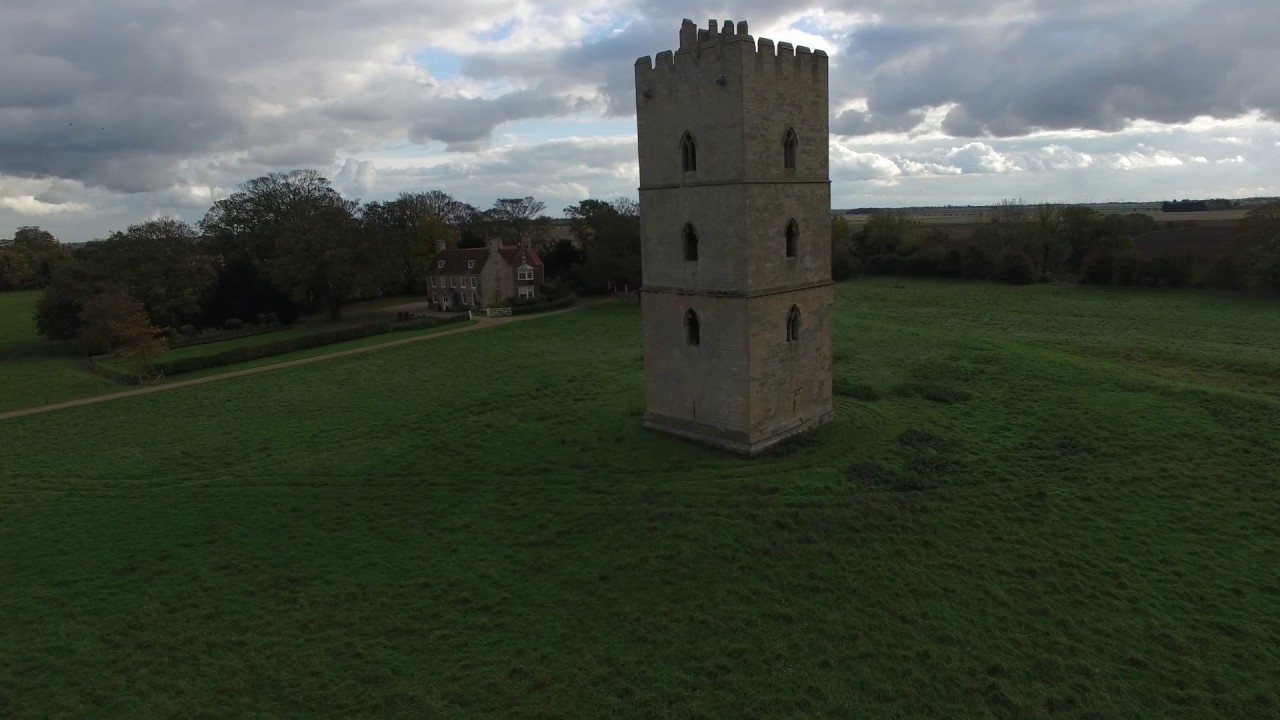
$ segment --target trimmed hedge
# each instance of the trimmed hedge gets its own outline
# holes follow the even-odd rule
[[[572,305],[576,300],[576,295],[571,294],[562,298],[551,300],[536,299],[532,301],[513,301],[511,307],[513,315],[518,315],[552,311],[568,307]]]
[[[457,322],[466,319],[466,315],[456,315],[448,318],[425,318],[403,323],[380,321],[297,337],[278,342],[235,348],[209,355],[184,358],[157,363],[156,367],[167,376],[249,361],[323,346],[396,331],[428,328]]]
[[[277,322],[269,326],[253,325],[246,325],[238,330],[208,330],[202,331],[197,334],[187,334],[180,329],[178,338],[170,337],[170,348],[174,349],[199,345],[280,331],[291,327]]]

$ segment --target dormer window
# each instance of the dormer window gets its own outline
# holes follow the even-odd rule
[[[696,143],[692,135],[686,131],[681,138],[681,159],[683,172],[694,172],[697,168],[697,152]]]
[[[445,266],[445,261],[443,260],[438,260],[437,265],[437,269],[441,269]]]
[[[699,240],[695,230],[690,223],[686,223],[682,231],[683,247],[683,256],[686,261],[698,261],[698,246]]]
[[[468,269],[470,269],[474,268],[475,261],[473,260],[468,260],[467,265]]]
[[[797,137],[793,129],[788,128],[784,134],[783,143],[784,169],[795,169],[798,143]]]

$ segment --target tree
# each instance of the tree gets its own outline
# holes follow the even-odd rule
[[[910,248],[912,230],[915,224],[906,211],[900,210],[888,210],[872,214],[863,229],[854,236],[854,247],[856,255],[863,260],[876,255],[903,254]]]
[[[530,196],[520,198],[500,198],[495,203],[489,214],[497,233],[509,244],[519,244],[528,239],[535,220],[545,209],[545,204]]]
[[[114,350],[118,354],[131,360],[135,370],[140,374],[150,370],[152,361],[168,348],[167,342],[157,327],[150,323],[145,310],[140,302],[126,294],[106,294],[96,296],[87,301],[81,314],[80,349],[86,354],[96,354]]]
[[[1246,268],[1247,281],[1251,286],[1280,293],[1280,200],[1251,208],[1237,225],[1234,251],[1241,257]]]
[[[98,264],[98,272],[143,305],[151,321],[162,327],[175,327],[196,321],[202,312],[202,302],[217,279],[213,258],[201,252],[195,231],[185,222],[174,218],[164,217],[128,227],[125,231],[112,233],[106,240],[86,248],[86,255],[94,256]]]
[[[218,259],[218,282],[206,307],[205,320],[211,324],[220,324],[227,318],[247,318],[263,313],[275,313],[287,323],[296,317],[300,306],[297,294],[273,281],[267,267],[278,260],[287,227],[325,207],[346,207],[346,202],[323,176],[312,170],[295,170],[285,173],[273,173],[247,181],[232,195],[216,202],[200,222],[207,252]],[[296,279],[295,273],[276,274],[277,281],[288,275]]]
[[[16,248],[6,247],[0,247],[0,291],[19,289],[29,286],[34,283],[35,273],[35,268],[28,253]]]
[[[366,239],[375,246],[380,257],[384,261],[379,271],[382,277],[379,283],[387,292],[406,293],[420,291],[426,280],[429,262],[439,249],[457,247],[457,234],[454,223],[459,222],[462,205],[441,191],[436,190],[426,193],[403,193],[393,201],[367,203],[361,214],[361,230]]]
[[[377,284],[378,248],[360,237],[355,216],[357,203],[334,197],[310,207],[298,208],[285,225],[277,242],[275,256],[267,261],[266,269],[273,286],[288,294],[300,306],[312,309],[323,309],[332,321],[339,319],[343,305]]]
[[[4,288],[4,280],[0,277],[0,289],[7,289],[30,286],[45,287],[50,283],[53,273],[57,266],[68,258],[70,253],[53,235],[37,226],[23,226],[18,228],[11,240],[0,240],[0,252],[9,257],[7,261],[0,261],[0,273],[4,273],[4,262],[8,264],[10,273],[15,273],[20,269],[25,270],[22,276],[11,274],[8,280],[15,281],[11,288]]]
[[[98,274],[88,271],[74,256],[71,261],[62,264],[56,268],[50,283],[37,302],[36,311],[37,331],[47,339],[53,341],[74,340],[80,334],[81,322],[80,316],[87,301],[93,297],[106,291],[103,280]]]
[[[602,291],[610,288],[625,287],[639,288],[641,280],[639,213],[638,203],[629,199],[619,199],[612,202],[588,198],[564,209],[565,214],[569,217],[572,231],[582,244],[584,257],[584,283],[588,288]]]

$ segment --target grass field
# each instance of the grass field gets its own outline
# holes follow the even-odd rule
[[[61,346],[50,344],[36,334],[34,311],[40,291],[0,292],[0,412],[4,411],[118,391],[121,386],[81,370],[73,356],[66,354]]]
[[[0,717],[162,717],[911,717],[1280,718],[1280,314],[1273,303],[1206,294],[869,280],[839,286],[836,346],[837,421],[777,455],[750,463],[645,432],[637,307],[613,304],[303,367],[5,422],[0,485]]]
[[[74,353],[69,352],[64,344],[49,343],[37,335],[34,312],[40,291],[0,293],[0,412],[119,392],[127,387],[82,369]],[[233,348],[280,341],[395,316],[388,308],[420,300],[416,295],[352,303],[345,311],[343,319],[330,323],[322,317],[309,317],[306,322],[280,331],[173,349],[164,354],[163,360],[212,354]],[[434,334],[441,327],[379,335],[181,375],[183,380],[377,344],[412,336]],[[130,368],[124,360],[107,358],[102,361],[109,367],[126,373]]]

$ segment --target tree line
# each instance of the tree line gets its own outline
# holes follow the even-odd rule
[[[303,313],[321,313],[338,320],[345,305],[358,300],[425,291],[429,264],[439,248],[483,247],[491,237],[509,244],[528,243],[542,252],[550,293],[590,292],[639,282],[639,213],[635,201],[586,200],[564,209],[580,245],[550,237],[554,221],[544,213],[545,204],[532,197],[499,199],[484,211],[437,190],[403,193],[393,200],[363,203],[342,196],[323,175],[311,170],[296,170],[250,179],[229,196],[215,202],[195,226],[169,217],[143,222],[72,249],[39,228],[21,227],[12,239],[0,241],[0,289],[44,288],[35,313],[39,332],[51,341],[79,340],[82,351],[96,352],[136,345],[139,334],[270,321],[292,323]]]
[[[1171,287],[1209,287],[1223,289],[1280,292],[1280,201],[1252,208],[1237,225],[1231,244],[1215,258],[1207,259],[1186,251],[1168,251],[1151,256],[1137,253],[1133,239],[1159,228],[1154,219],[1144,214],[1105,214],[1085,206],[1041,204],[1030,208],[1017,201],[1004,201],[996,210],[993,218],[964,232],[919,224],[903,211],[886,211],[873,214],[862,228],[855,230],[844,216],[832,218],[833,277],[839,281],[860,273],[992,280],[1017,284],[1071,280],[1086,284]]]

